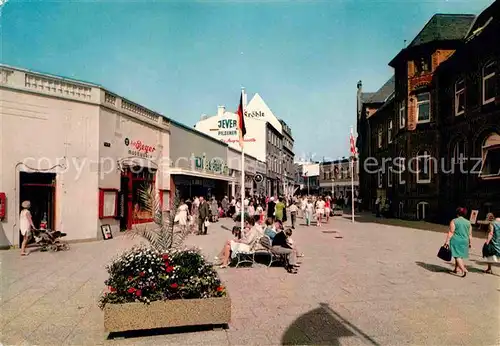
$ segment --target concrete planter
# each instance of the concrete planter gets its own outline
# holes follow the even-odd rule
[[[151,302],[149,305],[142,303],[108,304],[104,307],[104,329],[108,332],[120,332],[136,330],[145,330],[150,329],[202,325],[224,325],[230,323],[231,311],[231,304],[230,297],[222,297],[202,299],[185,299],[158,301]]]

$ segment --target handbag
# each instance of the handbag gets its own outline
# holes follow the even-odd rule
[[[437,256],[438,257],[443,260],[446,261],[451,261],[452,257],[451,251],[448,244],[447,246],[445,243],[439,250]]]
[[[485,242],[482,249],[482,254],[483,258],[486,258],[492,256],[494,254],[491,247],[491,242],[488,244]]]
[[[204,226],[208,228],[210,226],[210,222],[211,221],[207,220],[204,222]]]

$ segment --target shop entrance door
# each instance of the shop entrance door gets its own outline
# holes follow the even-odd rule
[[[152,214],[149,206],[145,205],[142,197],[141,199],[141,192],[149,190],[151,186],[155,186],[155,179],[156,171],[145,167],[127,167],[122,173],[120,190],[123,197],[123,210],[123,216],[121,222],[121,227],[125,226],[121,229],[131,229],[134,224],[138,224],[152,222],[153,220]]]
[[[42,220],[46,218],[48,229],[55,229],[55,220],[56,192],[56,173],[34,173],[20,172],[20,191],[19,210],[22,210],[21,205],[22,201],[30,201],[31,205],[30,210],[35,227],[39,227]],[[19,230],[19,244],[22,244],[22,236]],[[30,241],[34,241],[32,237]]]

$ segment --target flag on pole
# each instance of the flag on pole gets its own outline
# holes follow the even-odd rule
[[[356,157],[357,153],[356,145],[355,143],[355,139],[354,137],[352,128],[351,127],[350,140],[350,152],[353,157]]]
[[[244,117],[243,94],[243,90],[242,90],[240,98],[240,102],[238,108],[237,114],[238,116],[238,126],[240,138],[240,145],[243,149],[244,137],[246,134],[246,130]]]

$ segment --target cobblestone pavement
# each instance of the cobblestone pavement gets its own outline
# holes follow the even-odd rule
[[[474,238],[472,254],[468,262],[470,273],[465,279],[446,272],[452,267],[435,256],[444,239],[443,234],[370,223],[351,224],[348,220],[337,218],[322,228],[299,226],[292,237],[305,255],[298,275],[291,275],[281,268],[256,265],[252,268],[232,268],[220,270],[220,275],[227,285],[232,301],[232,321],[228,330],[204,331],[109,340],[103,330],[103,314],[96,305],[106,277],[105,266],[109,259],[124,249],[131,247],[134,241],[126,237],[118,237],[109,241],[73,244],[69,252],[51,253],[33,252],[29,257],[20,257],[17,250],[0,252],[1,268],[1,341],[4,345],[19,344],[54,345],[276,345],[284,344],[365,345],[499,345],[500,268],[495,268],[497,275],[487,275],[480,272],[484,267],[477,263],[483,240]],[[220,225],[232,226],[228,219],[211,226],[208,236],[191,236],[187,242],[201,247],[209,259],[214,257],[231,234]]]

